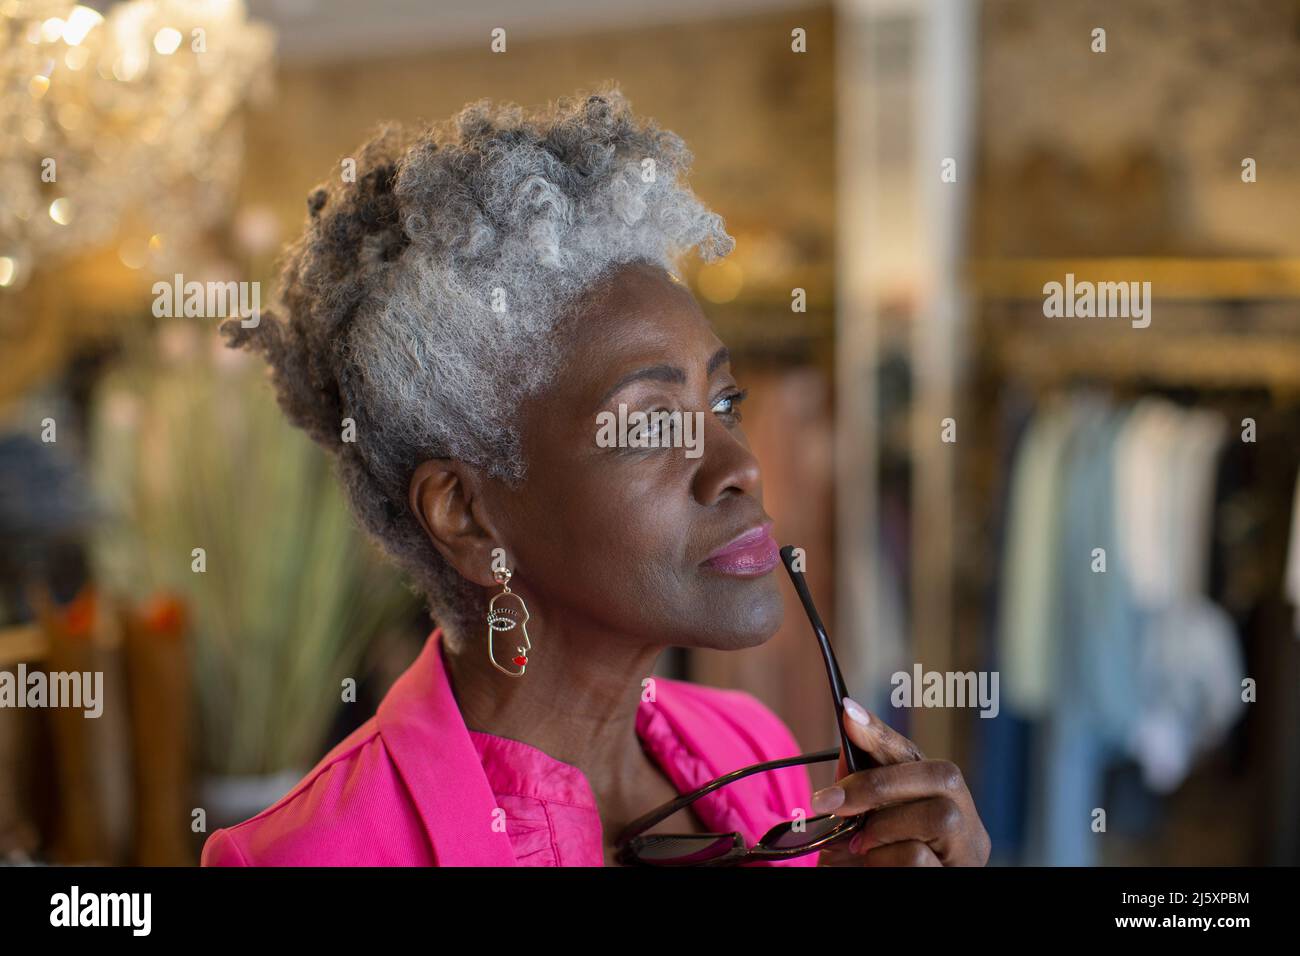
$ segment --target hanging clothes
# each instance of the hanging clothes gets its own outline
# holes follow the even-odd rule
[[[1217,466],[1227,432],[1223,416],[1151,396],[1119,406],[1098,394],[1078,392],[1046,401],[1026,427],[1011,468],[993,657],[1002,673],[1003,711],[1026,723],[1028,743],[1022,747],[1011,733],[984,734],[986,753],[1004,760],[1009,771],[1026,770],[1024,862],[1040,865],[1091,865],[1099,863],[1098,810],[1150,814],[1141,798],[1107,803],[1106,781],[1112,770],[1135,763],[1152,801],[1180,785],[1200,753],[1219,742],[1244,710],[1239,690],[1245,667],[1232,619],[1207,597]],[[1000,792],[1002,807],[1016,803]],[[1300,598],[1300,571],[1294,585]]]
[[[1197,597],[1176,603],[1152,616],[1142,634],[1139,677],[1143,692],[1141,708],[1130,739],[1130,751],[1142,767],[1144,781],[1154,792],[1167,793],[1177,788],[1186,777],[1197,754],[1217,744],[1246,707],[1240,694],[1244,665],[1234,627],[1227,613],[1208,599]]]
[[[1121,728],[1132,722],[1137,694],[1132,667],[1133,604],[1124,577],[1112,567],[1116,533],[1111,485],[1113,447],[1126,417],[1100,397],[1084,394],[1072,397],[1070,404],[1070,434],[1063,457],[1064,486],[1060,492],[1061,530],[1055,563],[1060,610],[1050,658],[1053,706],[1035,728],[1031,772],[1034,782],[1028,801],[1027,862],[1039,865],[1089,866],[1097,864],[1098,842],[1090,824],[1095,809],[1103,807],[1105,770],[1121,755]]]
[[[1122,560],[1144,619],[1137,641],[1138,710],[1130,728],[1127,750],[1142,766],[1145,783],[1158,792],[1170,792],[1184,780],[1197,753],[1214,745],[1240,713],[1240,682],[1244,667],[1235,630],[1228,616],[1203,597],[1207,582],[1217,460],[1227,433],[1222,417],[1208,410],[1184,409],[1163,399],[1144,399],[1136,410],[1116,460],[1115,496],[1120,518]]]
[[[1056,561],[1060,528],[1059,494],[1062,486],[1062,466],[1070,435],[1071,413],[1067,403],[1051,403],[1031,423],[1016,460],[1012,482],[1012,496],[1008,522],[1006,563],[1001,600],[1002,617],[998,635],[998,656],[1001,663],[1001,691],[1007,707],[1026,717],[1041,717],[1050,710],[1053,691],[1051,656],[1058,611]]]

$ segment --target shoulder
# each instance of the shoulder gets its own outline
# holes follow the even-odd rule
[[[392,865],[430,863],[431,853],[416,810],[379,733],[373,717],[328,752],[287,794],[263,811],[245,821],[214,831],[203,845],[201,866],[283,866]]]
[[[748,692],[658,678],[657,697],[675,732],[691,751],[704,756],[710,765],[708,776],[717,776],[758,763],[799,755],[804,752],[790,728],[770,707]],[[809,812],[812,794],[811,776],[807,765],[794,765],[740,780],[731,785],[740,801],[733,805],[742,813],[754,838],[800,811]],[[817,855],[811,854],[776,865],[815,866]]]
[[[760,761],[795,755],[802,752],[794,735],[781,718],[763,702],[746,691],[712,687],[684,681],[659,678],[658,683],[670,693],[678,711],[704,722],[703,726],[723,729],[751,753],[755,761]]]
[[[772,709],[748,692],[659,678],[657,692],[658,699],[676,734],[690,750],[707,758],[713,775],[722,775],[746,766],[801,754],[803,750],[787,725]],[[761,777],[768,789],[765,798],[773,808],[809,807],[811,802],[811,779],[807,765],[795,765],[767,773]],[[733,785],[744,790],[748,785],[743,781]]]

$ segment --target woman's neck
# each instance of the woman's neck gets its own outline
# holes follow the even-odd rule
[[[523,741],[582,771],[599,799],[618,800],[645,777],[647,761],[636,734],[636,717],[644,679],[650,676],[663,647],[630,643],[625,636],[570,629],[560,634],[553,625],[538,629],[525,674],[516,678],[500,672],[488,659],[486,624],[482,634],[467,634],[458,642],[443,645],[454,696],[469,729]]]

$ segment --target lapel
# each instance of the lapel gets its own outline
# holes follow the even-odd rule
[[[514,866],[518,864],[506,832],[494,830],[492,813],[497,803],[454,696],[441,653],[441,630],[435,630],[428,638],[417,660],[399,677],[381,703],[376,714],[380,734],[415,805],[439,866]]]
[[[440,629],[430,635],[416,661],[398,678],[375,712],[380,735],[415,805],[439,866],[518,866],[507,832],[492,829],[496,800],[454,696],[442,654]],[[641,701],[636,718],[636,732],[680,791],[685,793],[714,777],[762,759],[746,745],[745,716],[757,717],[744,697],[660,677],[656,703]],[[771,825],[767,785],[756,775],[702,798],[696,810],[711,828],[724,832],[736,829],[755,839]],[[753,808],[761,808],[762,820],[751,819]],[[776,776],[798,772],[797,768],[778,772]]]

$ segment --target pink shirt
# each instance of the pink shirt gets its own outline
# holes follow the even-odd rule
[[[433,631],[416,661],[393,685],[373,717],[338,744],[284,797],[249,820],[213,832],[203,846],[203,866],[516,866],[604,866],[602,825],[593,793],[583,772],[524,742],[467,729],[451,689],[438,630]],[[634,729],[646,750],[682,794],[739,767],[801,753],[792,734],[779,718],[750,694],[655,677],[655,702],[639,702]],[[746,777],[699,800],[694,811],[713,832],[742,832],[751,843],[800,810],[810,815],[811,787],[806,765]],[[767,865],[817,865],[817,852]]]

